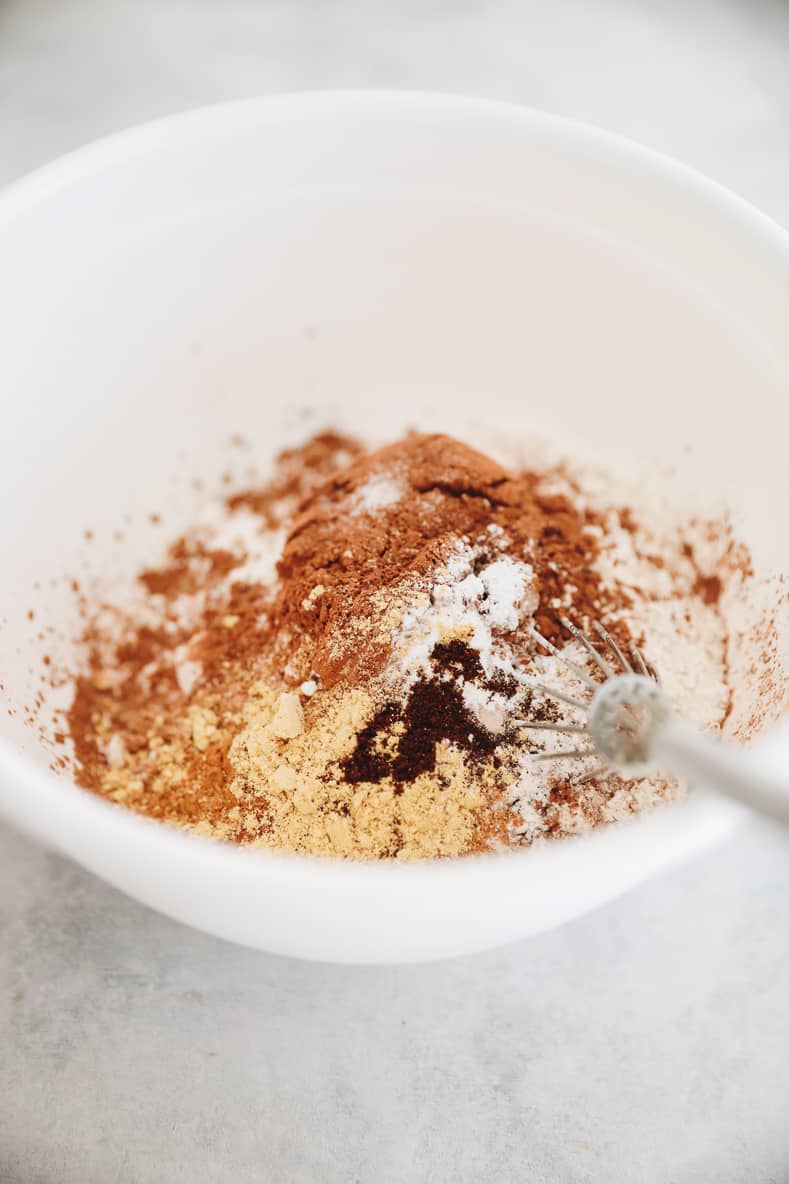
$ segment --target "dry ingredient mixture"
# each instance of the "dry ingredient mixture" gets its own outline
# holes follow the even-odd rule
[[[119,607],[84,600],[83,670],[76,676],[67,727],[78,783],[133,810],[208,835],[254,846],[356,858],[455,856],[573,833],[634,813],[681,792],[672,782],[599,780],[577,785],[577,762],[539,763],[534,754],[557,740],[522,730],[519,719],[558,719],[556,703],[523,686],[524,673],[573,690],[560,663],[542,653],[527,631],[532,624],[582,665],[586,658],[558,622],[564,613],[582,627],[602,619],[621,644],[639,643],[658,666],[677,709],[700,726],[718,728],[728,711],[726,627],[719,607],[726,565],[705,569],[690,534],[654,525],[559,467],[515,473],[448,436],[411,434],[381,450],[369,451],[357,440],[327,431],[281,456],[267,485],[226,497],[220,514],[174,541],[164,562],[139,574],[137,594]]]

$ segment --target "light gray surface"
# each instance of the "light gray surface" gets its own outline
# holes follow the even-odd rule
[[[3,1184],[244,1184],[248,1181],[327,1182],[493,1181],[762,1184],[789,1181],[789,844],[754,824],[729,846],[573,925],[506,951],[431,967],[357,970],[293,963],[235,949],[159,918],[7,830],[0,829],[0,1179]],[[108,130],[191,105],[278,89],[359,85],[434,87],[517,99],[608,126],[696,164],[789,225],[789,4],[764,0],[630,0],[422,0],[340,3],[300,0],[0,0],[0,181]]]

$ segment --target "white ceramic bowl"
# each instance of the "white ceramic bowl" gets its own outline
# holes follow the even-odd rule
[[[35,637],[42,622],[73,629],[69,595],[49,578],[73,570],[81,553],[122,580],[155,543],[140,513],[121,548],[111,538],[125,511],[166,510],[171,528],[186,522],[196,503],[189,476],[217,478],[226,459],[216,442],[241,431],[264,460],[295,431],[297,407],[332,404],[335,417],[385,436],[412,422],[474,434],[474,422],[511,433],[536,432],[592,454],[684,506],[704,511],[728,493],[761,570],[789,569],[786,531],[776,531],[773,506],[787,504],[789,246],[786,235],[740,201],[682,167],[599,132],[514,107],[439,96],[359,93],[288,96],[199,111],[121,134],[57,161],[0,196],[0,269],[2,393],[0,680],[12,705],[31,701],[44,642]],[[389,962],[438,958],[508,942],[575,917],[729,833],[740,814],[710,795],[580,840],[514,855],[405,866],[339,863],[246,852],[186,836],[111,806],[52,776],[33,732],[4,711],[0,720],[0,808],[6,817],[149,906],[212,933],[262,949],[323,960]]]

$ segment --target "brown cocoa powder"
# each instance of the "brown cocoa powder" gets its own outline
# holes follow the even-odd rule
[[[361,458],[321,485],[297,510],[278,568],[281,584],[271,615],[271,642],[295,684],[316,673],[327,687],[376,675],[388,652],[376,640],[385,608],[403,584],[425,575],[443,561],[459,537],[477,541],[491,524],[503,530],[509,541],[508,552],[531,563],[538,575],[540,604],[535,623],[550,641],[563,640],[558,610],[568,608],[567,591],[571,586],[573,610],[580,619],[618,614],[631,602],[627,590],[605,588],[594,567],[604,518],[567,497],[542,493],[543,476],[535,473],[510,474],[494,461],[450,437],[416,435]],[[381,472],[397,480],[402,490],[397,501],[372,515],[347,513],[357,494]],[[318,599],[310,599],[316,588],[322,589]]]

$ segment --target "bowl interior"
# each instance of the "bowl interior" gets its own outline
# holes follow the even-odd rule
[[[39,691],[42,656],[66,657],[76,621],[69,579],[93,571],[122,585],[141,562],[152,559],[223,480],[244,481],[283,445],[328,422],[382,439],[412,425],[451,431],[486,446],[536,435],[609,467],[686,512],[714,511],[727,501],[763,578],[789,571],[789,539],[776,509],[789,504],[786,293],[789,253],[780,232],[691,174],[592,132],[508,108],[434,98],[310,96],[199,113],[116,138],[53,166],[7,193],[0,206],[3,391],[0,540],[6,576],[0,587],[0,681],[10,714],[0,713],[0,806],[19,818],[20,770],[47,770],[51,756],[24,720]],[[71,797],[75,828],[85,797],[47,774],[35,792]],[[151,831],[112,809],[113,823],[144,848]],[[239,938],[272,947],[263,913],[260,933]],[[486,944],[484,917],[464,949]],[[303,921],[304,938],[292,952],[315,952]],[[438,939],[422,938],[423,951],[444,952]],[[251,443],[246,450],[229,444],[236,433]],[[573,912],[590,899],[580,886]],[[178,913],[163,897],[150,902]]]

